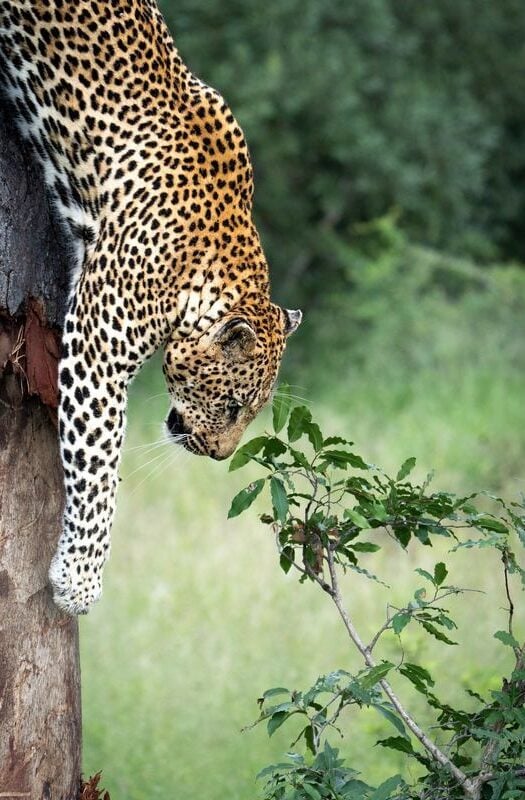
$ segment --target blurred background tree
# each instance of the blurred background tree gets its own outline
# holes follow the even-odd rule
[[[299,289],[307,306],[330,281],[345,280],[346,261],[334,245],[334,236],[350,240],[353,225],[398,209],[400,226],[414,241],[477,259],[524,257],[523,220],[525,209],[525,10],[521,0],[422,3],[417,0],[282,0],[263,4],[255,0],[234,0],[226,5],[219,0],[165,0],[161,3],[182,54],[196,74],[224,93],[245,131],[256,168],[256,213],[274,275],[275,290],[286,301],[295,300]]]

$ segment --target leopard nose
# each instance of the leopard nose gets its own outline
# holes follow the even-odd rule
[[[182,416],[175,410],[177,409],[172,409],[169,414],[167,418],[166,423],[168,429],[171,435],[178,436],[184,434],[189,432],[185,427],[184,422]]]
[[[233,444],[225,444],[219,445],[209,450],[209,456],[215,460],[224,460],[230,457],[234,452],[236,448],[237,443]]]

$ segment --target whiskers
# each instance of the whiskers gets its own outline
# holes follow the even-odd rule
[[[188,434],[170,435],[165,430],[159,440],[127,448],[126,453],[133,453],[134,458],[148,459],[140,464],[131,471],[122,475],[125,482],[144,470],[149,470],[136,485],[131,488],[130,495],[132,495],[146,482],[157,478],[187,452],[184,447],[175,445],[183,445],[188,438]]]
[[[291,398],[299,403],[309,405],[313,405],[313,401],[310,399],[298,393],[294,393],[292,390],[306,391],[306,387],[302,386],[284,383],[276,388],[274,391],[273,396],[280,394]]]

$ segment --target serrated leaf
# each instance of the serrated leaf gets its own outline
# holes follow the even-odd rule
[[[407,738],[403,737],[388,737],[388,738],[376,741],[376,745],[380,745],[384,747],[402,752],[409,754],[414,754],[411,742]]]
[[[367,570],[355,564],[352,563],[348,564],[348,568],[378,583],[387,588],[390,588],[390,586],[379,578],[374,574]]]
[[[423,694],[428,694],[428,687],[434,687],[434,681],[428,670],[418,665],[407,662],[399,667],[400,673],[406,677],[415,687],[419,691]]]
[[[272,715],[268,721],[267,726],[267,730],[270,738],[276,730],[284,723],[289,716],[289,712],[285,711],[277,711]]]
[[[256,776],[256,780],[259,780],[280,771],[290,771],[294,769],[294,765],[285,763],[279,763],[277,764],[273,764],[261,770]]]
[[[228,513],[228,518],[232,518],[237,516],[247,509],[261,492],[265,482],[265,479],[259,479],[242,490],[233,498],[230,509]]]
[[[369,466],[361,457],[348,451],[340,450],[327,450],[322,453],[322,458],[337,467],[344,468],[349,465],[357,469],[369,470]]]
[[[392,619],[392,628],[395,634],[399,635],[402,631],[409,623],[412,617],[412,614],[408,612],[397,612]]]
[[[292,398],[290,395],[290,388],[288,384],[281,384],[274,396],[272,406],[273,428],[275,433],[279,433],[286,423],[292,403]]]
[[[437,628],[431,623],[426,621],[420,621],[424,629],[437,639],[449,645],[457,645],[458,643],[450,639],[441,631]]]
[[[349,446],[353,445],[353,442],[348,441],[340,436],[331,436],[326,438],[323,442],[323,447],[336,444],[345,444]]]
[[[407,736],[404,724],[400,718],[389,708],[379,704],[373,706],[376,710],[384,716],[398,731],[403,737],[407,738]]]
[[[279,439],[275,437],[268,437],[264,445],[263,449],[262,454],[265,459],[270,459],[276,456],[281,455],[287,451],[287,445]]]
[[[323,443],[323,437],[320,429],[317,423],[311,422],[305,425],[306,432],[310,442],[315,451],[321,450]]]
[[[499,533],[508,533],[508,527],[498,520],[491,517],[479,517],[481,518],[476,518],[471,521],[474,526],[484,529],[493,531]]]
[[[389,778],[385,781],[369,796],[368,800],[389,800],[393,791],[404,782],[400,774]]]
[[[302,434],[306,432],[306,425],[311,422],[311,414],[308,408],[304,406],[295,406],[290,414],[287,431],[287,434],[289,442],[293,442],[300,438]]]
[[[230,472],[240,468],[249,462],[253,456],[257,454],[262,449],[266,442],[267,437],[261,436],[251,440],[237,450],[230,462],[229,467]]]
[[[405,479],[411,472],[415,466],[416,462],[416,457],[411,457],[405,460],[397,474],[396,481],[399,482]]]
[[[510,647],[514,649],[520,649],[520,644],[508,631],[500,630],[494,634],[494,638],[498,639],[500,641],[505,645]]]
[[[308,460],[306,456],[301,452],[293,448],[289,448],[292,457],[294,461],[294,465],[300,466],[306,469],[310,469],[310,465]]]
[[[448,570],[446,566],[443,562],[440,562],[435,565],[434,570],[434,577],[433,581],[436,586],[440,586],[446,578],[448,574]]]
[[[394,666],[391,662],[386,661],[369,669],[369,670],[366,674],[359,678],[359,682],[362,687],[366,689],[372,689],[379,681],[383,679]]]
[[[272,475],[270,482],[272,504],[276,518],[282,523],[286,522],[289,506],[287,494],[283,482],[278,478]]]

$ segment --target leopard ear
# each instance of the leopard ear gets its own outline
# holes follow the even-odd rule
[[[294,332],[298,327],[302,320],[302,311],[298,310],[293,310],[283,309],[285,320],[285,327],[284,332],[286,336],[287,336]]]
[[[256,333],[248,322],[242,318],[233,318],[224,323],[219,329],[214,337],[214,343],[219,345],[224,354],[233,360],[247,360],[251,355],[255,347],[257,339]]]

